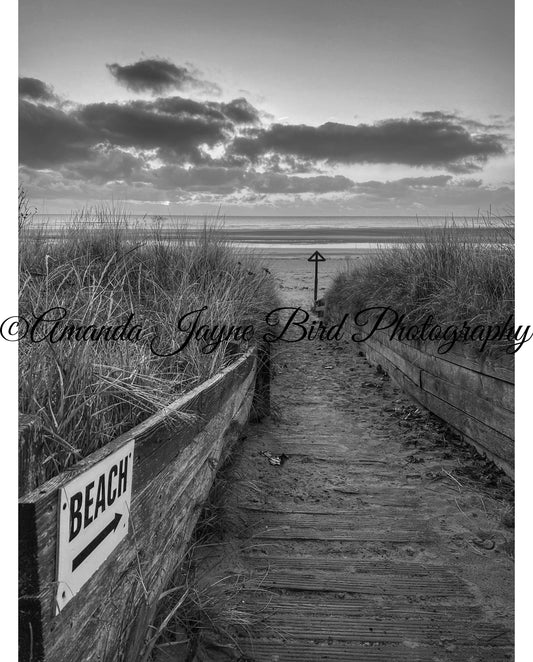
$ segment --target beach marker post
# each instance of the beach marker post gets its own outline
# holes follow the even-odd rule
[[[316,305],[318,297],[318,263],[321,262],[326,261],[326,258],[323,257],[319,251],[315,251],[308,259],[309,262],[314,262],[315,264],[314,290],[314,301]]]

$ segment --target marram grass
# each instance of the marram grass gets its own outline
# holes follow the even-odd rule
[[[479,237],[473,232],[463,232],[453,223],[444,228],[430,229],[413,237],[402,246],[382,248],[346,268],[336,276],[325,296],[327,307],[352,313],[374,306],[391,308],[414,323],[423,321],[430,314],[439,325],[467,322],[477,324],[503,324],[514,311],[514,220],[488,218]]]
[[[207,306],[201,321],[208,326],[252,324],[259,335],[266,313],[277,305],[273,279],[257,258],[246,256],[225,240],[216,219],[206,223],[202,231],[191,233],[181,226],[164,233],[157,224],[139,234],[130,228],[127,214],[103,208],[74,215],[69,226],[49,232],[21,222],[19,258],[19,315],[29,320],[53,308],[66,308],[69,325],[118,326],[134,313],[134,323],[158,336],[158,353],[169,352],[178,346],[177,322],[184,314]],[[151,350],[149,340],[139,342],[109,341],[85,342],[66,337],[58,342],[21,340],[19,344],[19,412],[36,421],[25,444],[31,450],[20,469],[21,483],[27,490],[38,485],[134,426],[222,368],[229,361],[226,341],[209,354],[201,352],[201,343],[192,342],[173,356],[159,357]],[[85,222],[89,217],[98,221],[90,225]]]

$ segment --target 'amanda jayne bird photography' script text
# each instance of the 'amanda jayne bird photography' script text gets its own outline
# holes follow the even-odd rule
[[[338,341],[346,339],[356,343],[364,342],[378,332],[386,332],[390,340],[432,342],[437,343],[438,353],[445,354],[458,342],[474,342],[482,352],[491,343],[505,344],[507,353],[515,353],[533,337],[531,325],[515,327],[512,315],[504,323],[476,324],[465,322],[446,325],[439,324],[431,314],[418,323],[408,322],[408,315],[400,314],[390,307],[370,307],[353,314],[345,313],[340,320],[326,322],[312,317],[310,313],[300,307],[280,307],[266,313],[263,328],[259,331],[251,324],[230,325],[213,323],[208,314],[208,306],[182,314],[175,328],[166,330],[154,329],[145,318],[137,323],[133,312],[119,324],[94,324],[82,325],[69,320],[68,311],[62,307],[51,308],[29,319],[23,316],[13,316],[5,319],[0,325],[0,335],[4,340],[57,343],[65,341],[88,342],[148,342],[151,350],[157,356],[170,356],[179,353],[192,343],[198,343],[201,351],[207,355],[226,342],[248,343],[254,340],[260,340],[267,343],[313,341]]]

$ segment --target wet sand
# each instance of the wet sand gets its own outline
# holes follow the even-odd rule
[[[279,243],[304,243],[315,242],[319,244],[332,242],[381,243],[389,243],[404,242],[414,237],[422,237],[428,234],[431,228],[423,227],[413,228],[391,227],[366,227],[362,228],[330,227],[311,227],[309,228],[227,228],[223,231],[231,240],[240,242]],[[453,227],[453,233],[464,237],[481,238],[494,235],[494,229],[487,227]]]

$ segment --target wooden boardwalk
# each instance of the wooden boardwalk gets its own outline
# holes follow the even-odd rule
[[[512,531],[501,522],[508,509],[497,486],[491,488],[461,474],[461,460],[442,442],[443,432],[432,420],[416,411],[383,374],[378,374],[346,343],[300,343],[285,347],[273,385],[273,397],[280,410],[280,419],[252,426],[232,468],[233,479],[227,498],[228,528],[214,565],[238,572],[245,582],[239,597],[240,607],[253,614],[254,624],[238,640],[240,660],[260,662],[368,661],[397,662],[431,661],[492,662],[512,659],[512,614],[513,592]],[[263,452],[288,456],[281,466],[271,465]]]

